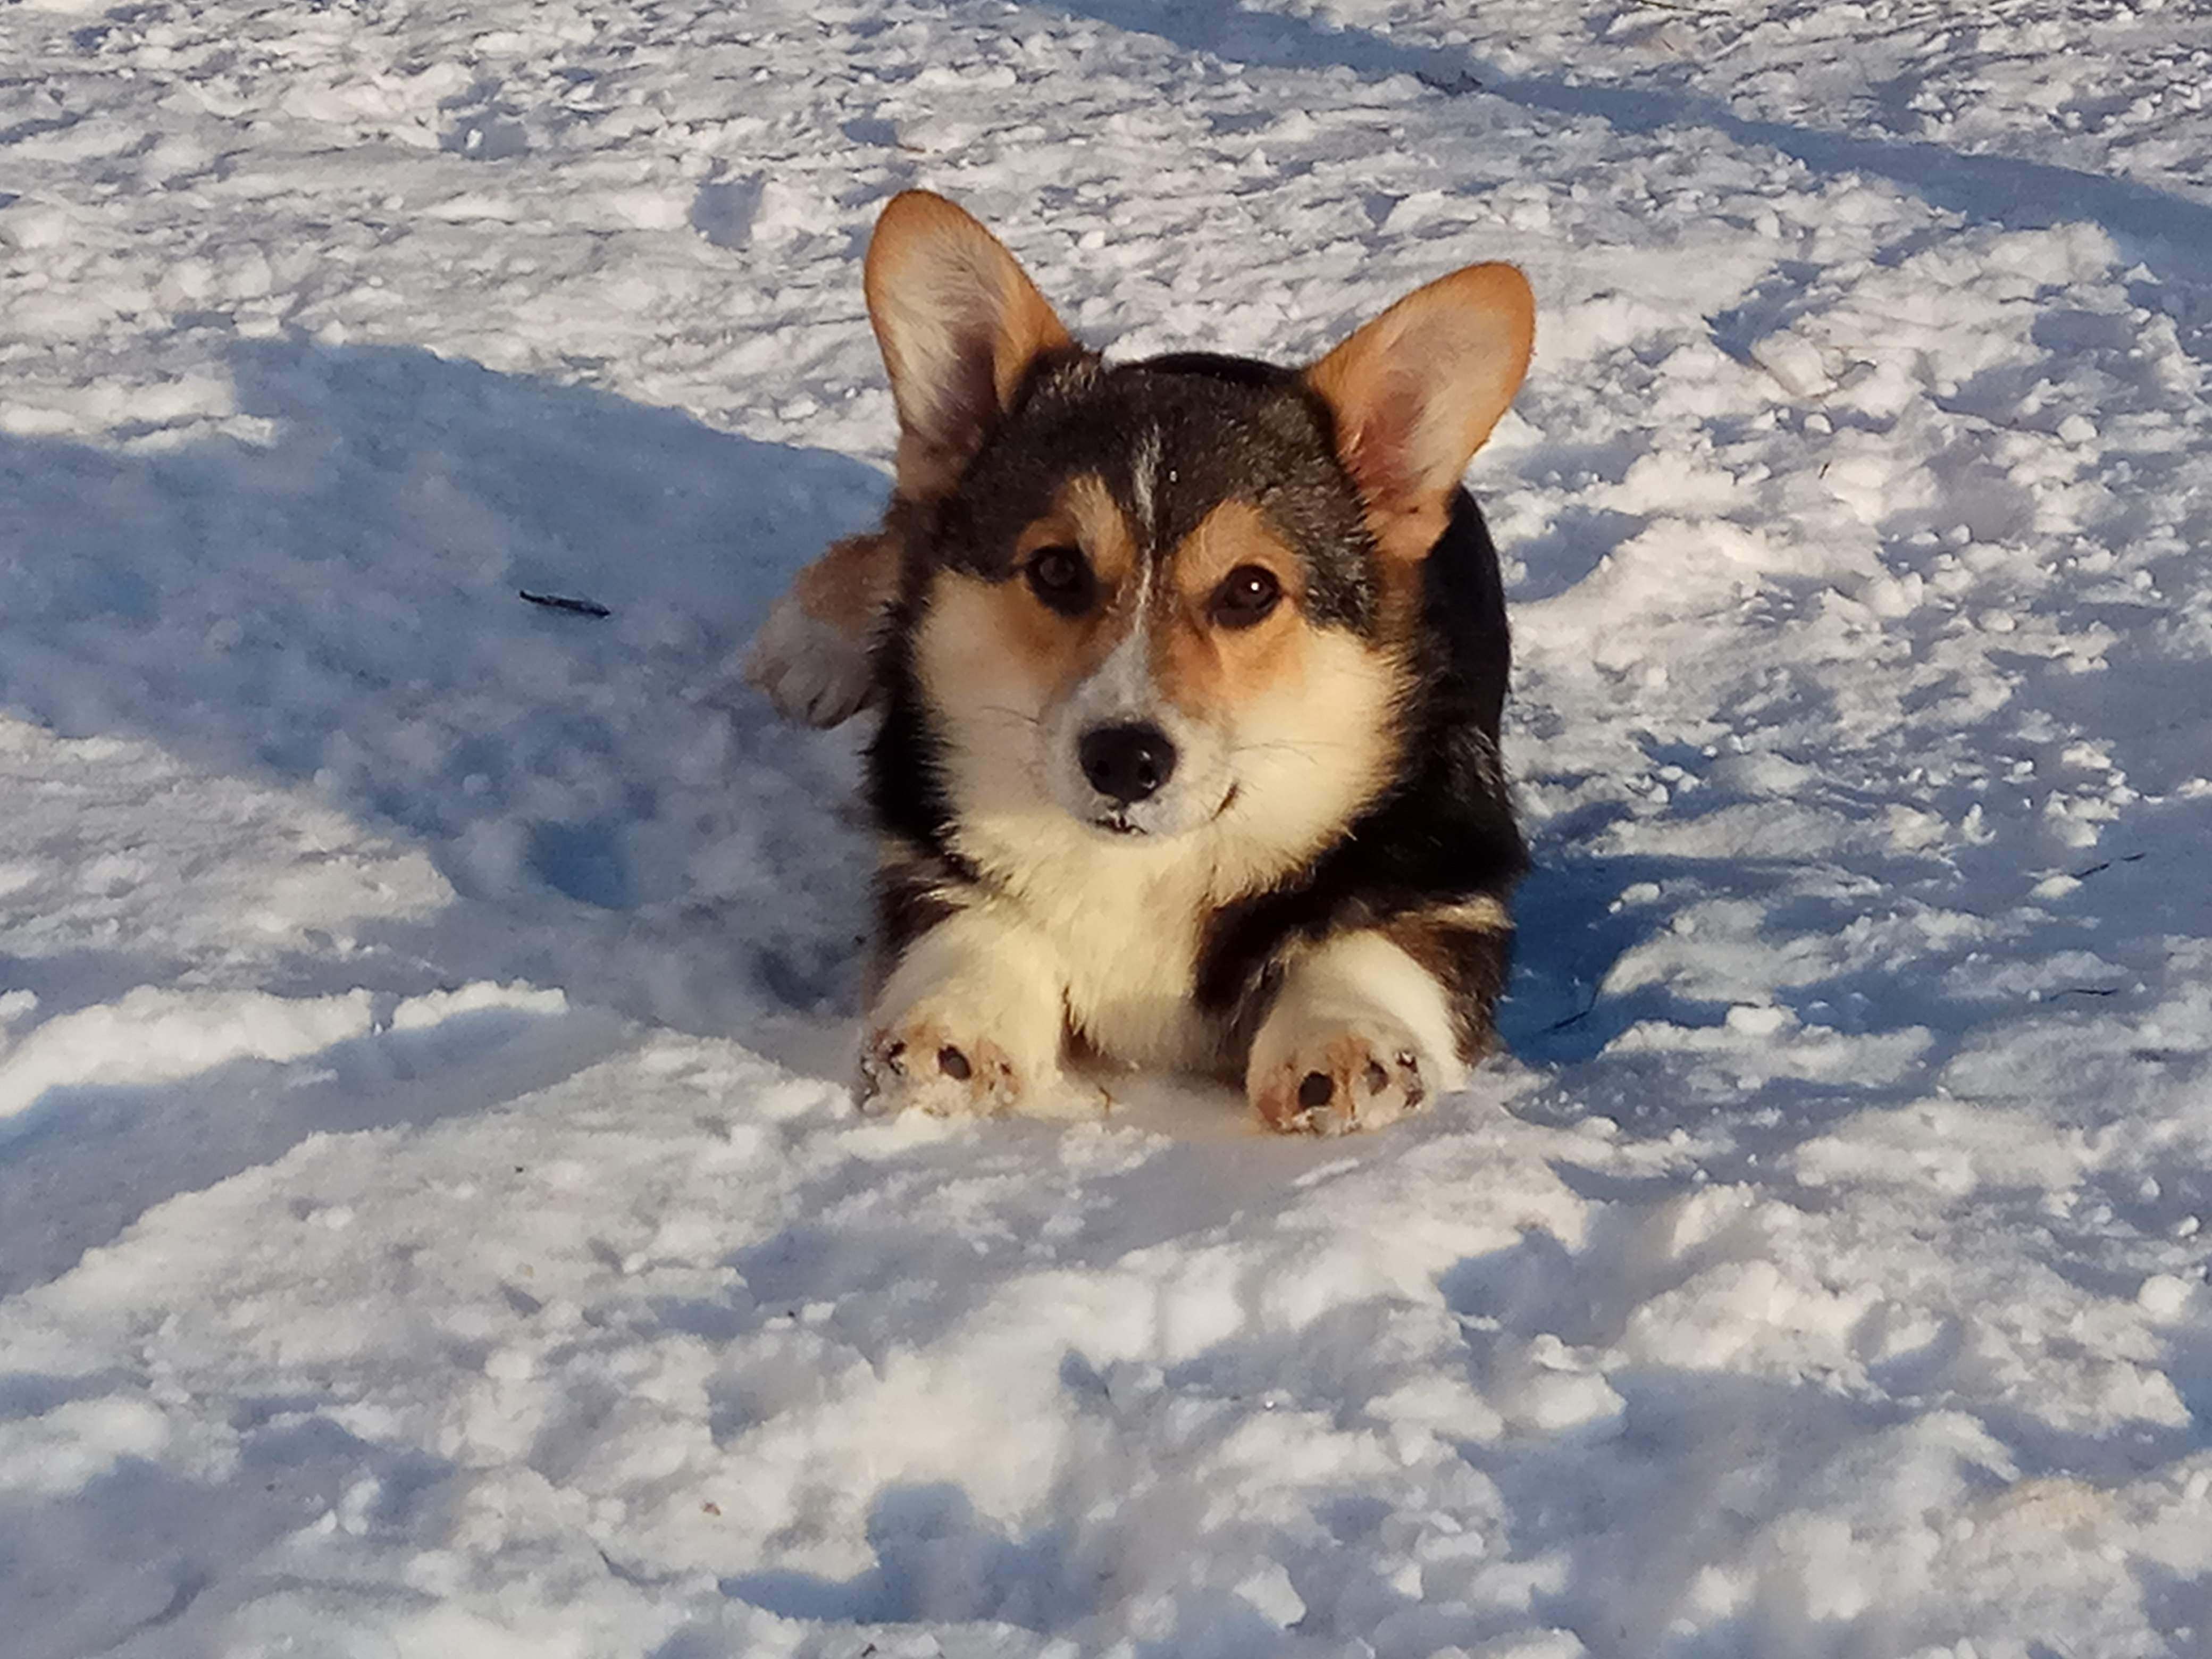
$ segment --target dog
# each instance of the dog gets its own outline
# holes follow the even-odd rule
[[[1275,1131],[1334,1133],[1386,1124],[1457,1085],[1489,1048],[1513,939],[1509,900],[1527,862],[1498,747],[1511,650],[1497,552],[1461,475],[1518,391],[1534,345],[1530,286],[1510,264],[1473,264],[1415,290],[1303,370],[1197,351],[1117,364],[1077,343],[1014,258],[968,213],[939,195],[908,191],[883,210],[865,259],[864,292],[899,416],[895,487],[881,529],[838,544],[801,574],[762,629],[748,673],[786,714],[824,726],[878,705],[866,792],[880,842],[875,951],[857,1094],[872,1109],[988,1115],[1064,1094],[1075,1060],[1208,1073],[1242,1085],[1261,1121]]]

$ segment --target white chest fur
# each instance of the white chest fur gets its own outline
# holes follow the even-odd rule
[[[1210,1068],[1219,1061],[1220,1026],[1196,1008],[1193,998],[1197,955],[1217,874],[1203,836],[1162,843],[1113,842],[1060,814],[1044,811],[963,827],[955,840],[959,851],[991,876],[999,891],[988,903],[1002,920],[1041,939],[1060,971],[1070,1028],[1109,1060],[1150,1066]]]

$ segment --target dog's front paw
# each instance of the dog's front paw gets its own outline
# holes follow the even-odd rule
[[[881,1114],[916,1109],[939,1116],[993,1115],[1016,1109],[1037,1081],[999,1042],[957,1029],[953,1023],[925,1013],[911,1016],[872,1030],[863,1045],[856,1098],[864,1109]]]
[[[1296,1033],[1263,1030],[1248,1073],[1247,1094],[1262,1122],[1279,1132],[1334,1135],[1387,1124],[1423,1106],[1436,1088],[1435,1066],[1425,1060],[1413,1034],[1380,1019],[1366,1022],[1318,1025]]]
[[[818,727],[835,726],[853,716],[874,699],[876,684],[870,643],[810,614],[794,595],[787,594],[775,605],[750,645],[744,665],[744,677],[787,718]]]

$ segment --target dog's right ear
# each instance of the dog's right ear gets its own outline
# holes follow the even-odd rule
[[[867,306],[891,385],[901,426],[896,490],[910,500],[928,500],[949,491],[990,427],[1007,409],[1039,355],[1073,347],[1072,337],[1012,255],[975,220],[951,202],[927,191],[909,191],[895,197],[880,215],[866,258],[864,282]]]

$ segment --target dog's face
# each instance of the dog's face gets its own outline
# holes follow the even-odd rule
[[[907,651],[941,750],[940,777],[956,819],[1056,841],[1073,825],[1101,844],[1196,849],[1220,866],[1224,891],[1244,889],[1311,855],[1384,787],[1396,767],[1422,556],[1437,539],[1464,462],[1510,398],[1527,360],[1526,286],[1504,267],[1477,267],[1413,296],[1306,373],[1197,356],[1112,367],[1076,349],[1012,258],[966,216],[935,197],[905,196],[887,210],[870,253],[867,292],[902,416],[899,492],[920,509]]]
[[[1386,577],[1357,495],[1332,453],[1321,416],[1293,376],[1256,386],[1199,371],[1104,366],[1081,357],[1041,370],[1015,415],[988,439],[940,510],[913,647],[917,679],[945,738],[952,802],[963,816],[1060,814],[1107,839],[1155,841],[1211,830],[1218,841],[1304,842],[1370,795],[1389,771],[1403,663],[1384,624]]]

